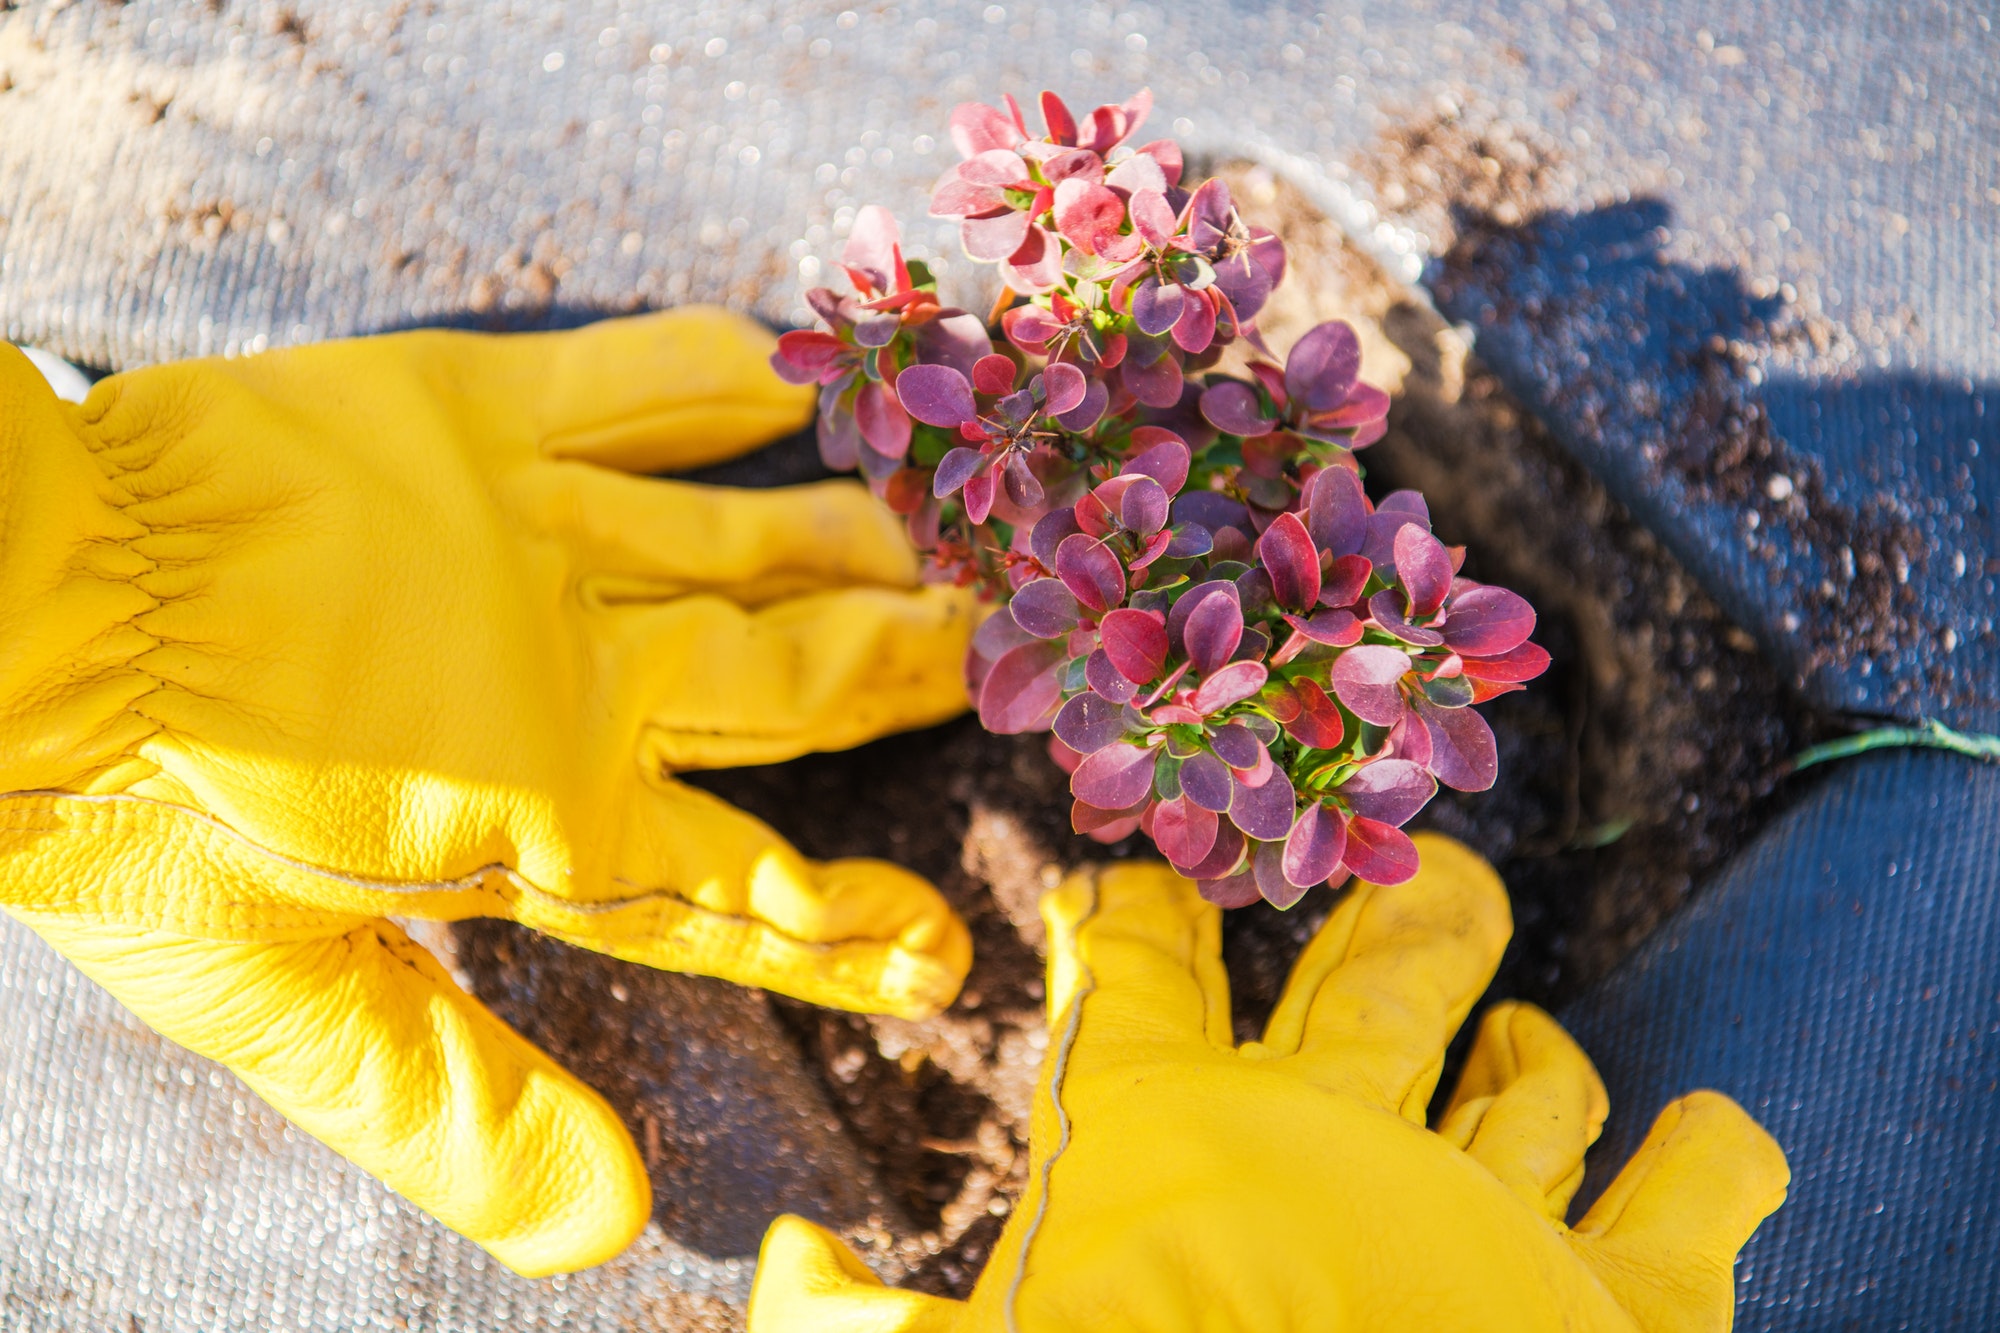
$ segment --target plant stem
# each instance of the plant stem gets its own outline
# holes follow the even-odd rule
[[[1795,772],[1826,761],[1854,756],[1875,749],[1898,747],[1922,747],[1943,749],[1987,762],[2000,762],[2000,735],[1960,732],[1934,720],[1927,720],[1917,727],[1882,727],[1810,747],[1793,757],[1787,771]]]

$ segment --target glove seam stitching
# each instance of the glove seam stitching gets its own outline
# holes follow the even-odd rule
[[[102,806],[156,808],[187,817],[205,825],[263,859],[299,873],[360,889],[398,894],[467,893],[483,888],[488,877],[497,874],[523,897],[562,911],[586,915],[605,915],[655,902],[674,903],[712,918],[765,928],[802,948],[830,952],[840,948],[842,943],[800,940],[753,916],[716,911],[663,888],[640,891],[636,896],[601,902],[578,902],[545,891],[507,865],[493,862],[461,877],[424,881],[401,881],[359,875],[313,864],[267,847],[210,814],[170,802],[128,793],[73,793],[45,788],[0,793],[0,806],[42,801]],[[45,831],[21,825],[0,822],[0,833]],[[894,941],[877,941],[892,946]]]
[[[1003,1308],[1008,1333],[1019,1333],[1018,1300],[1027,1275],[1028,1257],[1049,1208],[1053,1170],[1072,1142],[1072,1121],[1062,1095],[1070,1057],[1080,1032],[1084,1002],[1095,990],[1095,977],[1080,948],[1076,950],[1076,963],[1083,976],[1069,1009],[1069,1017],[1053,1058],[1050,1075],[1050,1098],[1059,1128],[1058,1142],[1041,1166],[1039,1195],[1036,1208],[1025,1230]],[[1099,898],[1093,882],[1091,907],[1076,924],[1078,935],[1098,909]]]

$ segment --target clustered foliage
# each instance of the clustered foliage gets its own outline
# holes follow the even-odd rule
[[[1359,380],[1360,343],[1345,322],[1318,325],[1279,358],[1253,324],[1286,269],[1282,241],[1244,223],[1221,180],[1184,188],[1182,151],[1168,139],[1128,147],[1151,107],[1144,92],[1078,120],[1054,94],[1040,96],[1044,135],[1032,137],[1018,106],[959,105],[949,123],[961,159],[935,185],[931,214],[958,220],[966,254],[1001,267],[996,326],[940,303],[929,270],[902,255],[895,219],[877,206],[859,211],[842,262],[855,291],[807,294],[826,328],[785,334],[773,364],[789,380],[820,385],[819,441],[829,467],[858,471],[907,525],[934,578],[980,587],[1007,605],[975,634],[967,676],[984,725],[997,733],[1054,729],[1051,751],[1071,774],[1075,828],[1108,843],[1140,830],[1215,903],[1292,905],[1310,887],[1345,872],[1392,884],[1415,873],[1418,854],[1401,827],[1444,785],[1482,791],[1496,780],[1495,738],[1471,706],[1523,685],[1549,663],[1529,638],[1535,613],[1519,595],[1457,576],[1464,554],[1433,536],[1423,497],[1407,490],[1370,502],[1353,453],[1384,434],[1388,396]]]

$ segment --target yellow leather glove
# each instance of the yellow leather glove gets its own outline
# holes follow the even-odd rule
[[[973,610],[963,593],[924,587],[899,522],[853,481],[747,493],[629,475],[714,462],[803,424],[812,399],[769,371],[770,335],[721,310],[691,309],[547,335],[404,334],[132,372],[101,382],[80,407],[58,401],[22,353],[0,344],[0,902],[163,1034],[226,1065],[296,1122],[524,1274],[585,1267],[622,1249],[649,1216],[648,1178],[623,1126],[604,1102],[498,1021],[383,918],[505,917],[619,958],[771,988],[823,1004],[919,1017],[949,1003],[969,966],[969,935],[932,887],[887,863],[807,861],[761,823],[674,779],[676,770],[774,761],[944,719],[964,707],[960,670]]]
[[[1608,1105],[1590,1061],[1546,1014],[1525,1004],[1497,1005],[1484,1019],[1466,1071],[1435,1133],[1424,1118],[1450,1038],[1490,979],[1511,929],[1505,892],[1490,868],[1456,842],[1420,834],[1423,870],[1400,887],[1357,884],[1303,953],[1261,1042],[1233,1047],[1218,912],[1163,864],[1132,864],[1076,875],[1046,898],[1051,1045],[1033,1114],[1030,1185],[967,1304],[883,1287],[839,1240],[803,1219],[782,1217],[766,1235],[749,1313],[750,1333],[932,1333],[1146,1330],[1310,1331],[1721,1330],[1731,1323],[1734,1254],[1783,1197],[1789,1176],[1780,1148],[1731,1100],[1698,1092],[1667,1107],[1633,1160],[1574,1231],[1562,1222]]]

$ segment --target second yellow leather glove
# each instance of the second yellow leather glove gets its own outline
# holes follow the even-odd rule
[[[1789,1176],[1779,1147],[1729,1099],[1697,1092],[1667,1107],[1641,1149],[1574,1231],[1562,1222],[1608,1108],[1590,1061],[1548,1016],[1525,1004],[1491,1008],[1436,1133],[1425,1122],[1448,1042],[1491,977],[1511,930],[1505,893],[1493,871],[1458,843],[1421,835],[1422,871],[1402,886],[1355,885],[1302,955],[1261,1042],[1234,1046],[1217,910],[1163,864],[1132,864],[1078,874],[1046,898],[1051,1044],[1031,1122],[1031,1181],[968,1304],[885,1288],[838,1239],[799,1217],[781,1218],[766,1235],[749,1314],[750,1333],[1026,1333],[1211,1330],[1238,1333],[1681,1332],[1730,1326],[1735,1253],[1783,1197]]]
[[[693,309],[535,336],[411,333],[133,372],[102,381],[79,407],[58,401],[22,353],[0,344],[0,902],[165,1035],[224,1063],[293,1120],[526,1274],[585,1266],[621,1249],[649,1215],[646,1173],[611,1109],[467,996],[384,917],[504,917],[627,960],[725,978],[844,1008],[923,1016],[950,1002],[970,963],[967,931],[929,884],[881,861],[809,862],[761,823],[674,779],[679,770],[775,761],[945,719],[964,707],[960,668],[974,610],[963,592],[923,587],[899,522],[853,481],[747,493],[633,476],[724,459],[803,424],[812,398],[769,372],[770,335],[721,310]]]

